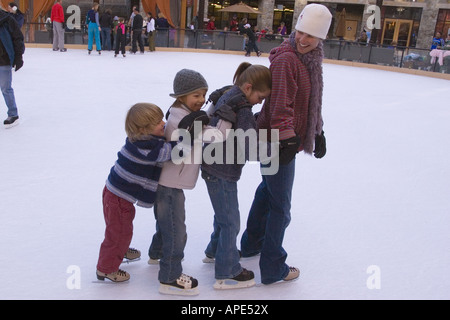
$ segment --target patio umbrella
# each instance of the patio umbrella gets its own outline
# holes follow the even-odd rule
[[[337,26],[335,33],[336,37],[342,38],[345,36],[346,30],[346,14],[345,7],[339,14],[339,18]]]
[[[247,5],[242,2],[239,3],[234,5],[229,6],[219,10],[219,12],[224,12],[243,13],[262,14],[260,11],[256,10],[251,7]]]

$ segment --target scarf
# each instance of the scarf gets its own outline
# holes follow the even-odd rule
[[[303,143],[304,151],[309,154],[312,154],[314,147],[315,136],[321,133],[323,128],[323,121],[321,113],[322,109],[323,79],[322,61],[324,56],[323,51],[323,44],[321,40],[318,46],[313,50],[305,54],[299,53],[296,48],[295,37],[295,31],[291,33],[288,41],[293,48],[299,59],[306,67],[310,76],[311,88],[308,117],[307,126],[306,139]]]

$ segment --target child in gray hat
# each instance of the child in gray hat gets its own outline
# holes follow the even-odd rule
[[[159,258],[160,269],[158,277],[160,284],[159,291],[164,294],[187,295],[198,295],[198,283],[197,279],[182,273],[182,267],[181,262],[184,256],[184,252],[187,236],[185,222],[185,198],[183,189],[194,189],[198,177],[201,161],[197,160],[202,149],[193,147],[184,162],[170,161],[165,163],[162,170],[157,191],[154,209],[157,222],[157,231],[153,237],[149,252],[150,259],[148,264],[155,264]],[[208,86],[207,82],[201,74],[193,70],[187,69],[182,69],[176,75],[173,82],[173,93],[169,94],[176,99],[169,109],[165,131],[165,136],[168,141],[177,140],[179,135],[177,129],[188,129],[192,137],[194,122],[200,121],[203,129],[210,121],[205,111],[200,110],[204,104]],[[223,127],[230,129],[232,124]]]

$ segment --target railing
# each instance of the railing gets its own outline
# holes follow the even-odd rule
[[[441,66],[438,59],[433,59],[430,55],[430,49],[423,49],[407,47],[395,46],[375,45],[364,43],[334,40],[326,40],[324,44],[325,57],[329,59],[341,60],[381,65],[392,66],[400,68],[414,69],[435,72],[450,74],[450,56],[445,57]]]
[[[429,49],[422,49],[406,47],[377,45],[355,42],[336,40],[324,40],[324,52],[327,59],[340,60],[389,66],[450,74],[450,55],[444,58],[441,66],[439,59],[432,60]],[[161,29],[156,31],[155,43],[156,47],[183,48],[241,51],[245,50],[247,38],[234,32],[181,29]],[[46,29],[44,24],[26,24],[24,28],[26,42],[33,43],[52,43],[52,31]],[[261,52],[266,53],[283,42],[286,36],[257,33],[256,38],[256,44]],[[83,26],[79,29],[65,30],[65,44],[88,44],[87,27]],[[147,46],[147,36],[143,34],[144,41]]]

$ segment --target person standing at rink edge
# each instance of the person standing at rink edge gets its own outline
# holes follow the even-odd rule
[[[63,8],[61,4],[63,0],[56,0],[56,2],[53,6],[51,12],[51,20],[53,24],[53,51],[58,51],[65,52],[68,50],[64,46],[64,26],[63,28],[64,20],[64,12]]]

